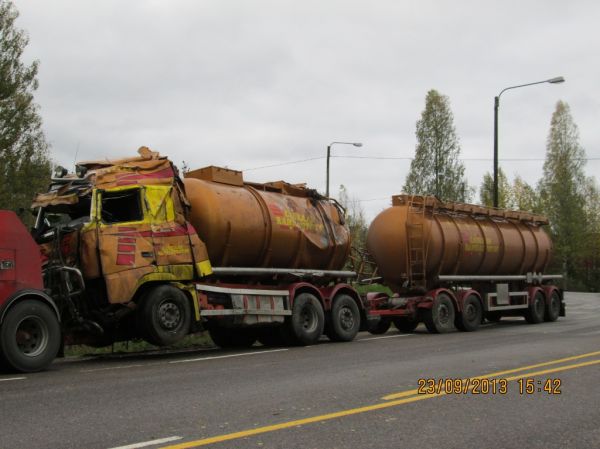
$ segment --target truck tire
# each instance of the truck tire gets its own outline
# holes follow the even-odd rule
[[[539,290],[535,295],[525,315],[526,321],[531,324],[536,324],[540,323],[544,321],[546,307],[545,302],[545,298],[543,294]]]
[[[441,293],[434,298],[431,309],[424,310],[424,322],[426,327],[430,333],[447,333],[454,329],[455,317],[456,313],[454,307],[453,302],[447,294]]]
[[[224,349],[237,348],[249,348],[256,342],[256,332],[250,329],[244,329],[226,328],[215,326],[208,330],[214,344]]]
[[[475,295],[470,295],[464,299],[463,303],[462,312],[456,315],[456,320],[455,324],[458,329],[462,331],[471,332],[477,330],[482,320],[483,311],[481,303]]]
[[[331,317],[327,332],[327,336],[333,341],[344,342],[352,341],[357,334],[360,328],[360,313],[357,305],[353,298],[347,295],[342,294],[335,297],[333,301],[333,305],[331,311]]]
[[[394,326],[402,333],[410,333],[414,331],[419,324],[419,320],[406,317],[404,318],[397,318],[393,319]]]
[[[56,356],[61,345],[62,335],[59,323],[54,311],[47,305],[38,300],[28,299],[19,302],[9,309],[5,317],[0,330],[0,358],[8,368],[21,372],[33,372],[42,370],[48,367]]]
[[[323,333],[325,323],[324,312],[320,302],[315,296],[309,293],[302,293],[295,297],[292,309],[292,315],[288,319],[285,325],[287,334],[293,344],[302,345],[310,345],[316,343]]]
[[[189,333],[191,321],[191,309],[189,301],[186,295],[182,291],[175,287],[168,285],[159,285],[150,290],[143,298],[139,315],[140,325],[145,340],[154,345],[161,346],[171,345],[179,340]]]
[[[558,292],[554,291],[551,296],[549,301],[546,305],[545,314],[545,318],[544,316],[545,321],[552,322],[557,320],[560,314],[561,302]]]
[[[389,329],[391,325],[391,321],[386,318],[382,318],[375,322],[371,321],[369,322],[367,331],[373,335],[378,335],[385,334]]]

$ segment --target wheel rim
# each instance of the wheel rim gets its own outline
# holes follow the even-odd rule
[[[350,330],[354,328],[355,322],[354,315],[352,311],[349,307],[344,307],[340,309],[338,316],[340,327],[344,330]]]
[[[30,357],[35,357],[44,352],[48,344],[49,338],[49,330],[47,324],[43,320],[36,316],[31,315],[24,318],[17,324],[15,338],[19,351],[24,355]]]
[[[317,328],[317,322],[318,320],[316,312],[312,307],[307,305],[308,306],[303,307],[301,315],[301,320],[303,329],[308,332],[314,332]]]
[[[450,319],[450,312],[448,306],[445,304],[440,304],[438,308],[438,322],[441,324],[448,324],[448,323]]]
[[[181,312],[178,306],[173,302],[168,300],[163,302],[159,305],[158,312],[159,323],[162,328],[170,331],[175,329],[180,324],[181,320]]]

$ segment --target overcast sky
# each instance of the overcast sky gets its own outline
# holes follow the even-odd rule
[[[222,1],[168,1],[16,0],[20,16],[16,24],[27,31],[31,39],[24,58],[40,60],[39,88],[36,94],[54,161],[72,168],[74,161],[135,155],[137,148],[143,144],[193,168],[215,165],[244,170],[245,180],[264,182],[282,179],[294,183],[305,182],[324,193],[326,146],[333,141],[360,141],[362,149],[336,144],[331,162],[331,191],[336,194],[341,183],[360,201],[370,220],[388,205],[392,194],[400,193],[415,149],[415,125],[423,109],[427,90],[435,89],[449,97],[470,185],[479,187],[484,173],[493,169],[493,98],[505,87],[564,76],[565,84],[543,84],[506,92],[501,97],[499,128],[500,165],[511,179],[517,174],[534,185],[541,175],[551,115],[558,100],[567,101],[580,132],[580,142],[588,155],[587,173],[593,176],[600,168],[599,99],[600,69],[600,2],[591,0],[413,1]],[[314,158],[304,162],[265,168],[258,168]]]

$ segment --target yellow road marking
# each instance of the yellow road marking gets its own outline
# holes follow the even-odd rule
[[[530,370],[532,369],[561,363],[600,355],[600,351],[588,353],[550,361],[502,371],[487,374],[480,376],[470,378],[469,380],[484,379],[490,378],[512,373]],[[384,400],[392,400],[413,395],[418,394],[418,389],[411,389],[403,392],[387,395],[382,398]],[[522,376],[518,378],[524,377]]]
[[[410,396],[381,403],[335,412],[277,424],[255,428],[233,433],[220,435],[164,447],[161,449],[188,449],[238,439],[318,422],[326,421],[344,417],[394,407],[400,405],[437,397],[446,396],[445,392],[433,394],[416,394],[417,390],[411,390],[384,397],[384,398]],[[521,371],[526,371],[536,367],[540,367],[593,356],[600,355],[600,351],[580,355],[513,369],[470,378],[470,380],[496,376]],[[511,381],[526,377],[530,377],[600,364],[600,359],[569,365],[567,365],[534,372],[522,373],[505,379]]]

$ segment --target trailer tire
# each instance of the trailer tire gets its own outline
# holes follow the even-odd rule
[[[543,294],[539,290],[535,295],[529,307],[529,308],[525,314],[525,318],[528,323],[532,324],[536,324],[540,323],[544,321],[546,306],[546,302]]]
[[[561,301],[558,292],[553,291],[551,295],[550,300],[546,305],[545,314],[545,318],[544,316],[545,321],[552,322],[557,320],[560,314],[561,305]]]
[[[415,319],[407,318],[394,318],[393,321],[395,327],[402,333],[410,333],[414,331],[419,324],[419,320]]]
[[[140,312],[138,316],[145,340],[154,345],[159,346],[163,346],[170,345],[178,341],[189,333],[191,321],[191,309],[189,301],[186,295],[182,291],[175,287],[168,285],[160,285],[155,287],[146,294],[142,301]]]
[[[368,325],[368,329],[367,329],[370,334],[377,335],[385,334],[389,329],[391,325],[391,321],[389,319],[381,318],[380,320],[374,323],[371,321]]]
[[[481,303],[475,295],[468,295],[463,302],[462,312],[456,315],[456,320],[455,324],[458,329],[462,331],[469,332],[476,331],[481,323],[483,312]]]
[[[235,348],[249,348],[254,344],[257,338],[256,336],[256,332],[250,329],[230,329],[216,326],[209,329],[210,336],[214,344],[224,349]]]
[[[344,342],[352,341],[357,334],[360,328],[360,313],[357,304],[350,296],[342,294],[335,297],[333,301],[333,305],[331,311],[331,318],[326,335],[333,341]]]
[[[61,345],[62,335],[58,318],[48,305],[34,299],[27,299],[17,303],[9,309],[5,317],[0,330],[0,359],[10,369],[21,372],[34,372],[42,370],[48,367],[57,355]]]
[[[287,333],[292,344],[303,345],[311,345],[317,342],[323,333],[325,322],[324,312],[320,302],[315,296],[309,293],[302,293],[295,297],[292,309],[292,314],[285,325]]]
[[[447,294],[441,293],[434,298],[432,308],[424,311],[424,323],[430,333],[447,333],[454,329],[455,315],[456,315],[453,303],[449,296]]]

